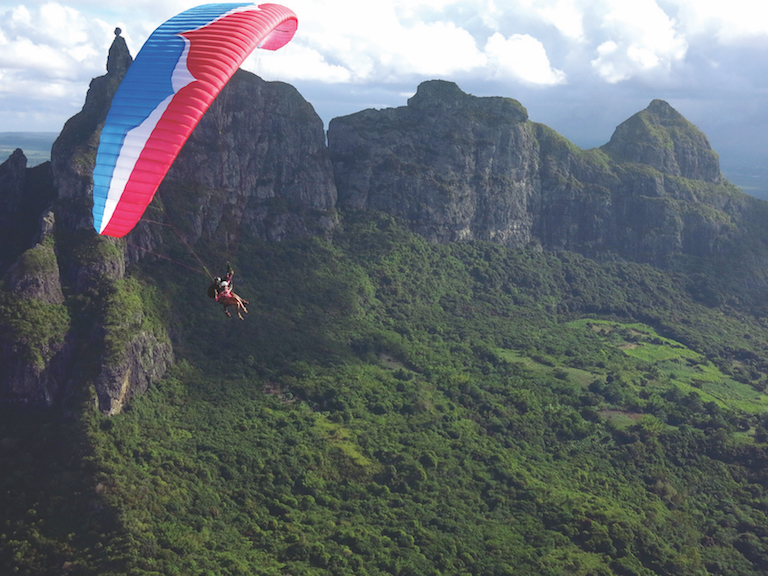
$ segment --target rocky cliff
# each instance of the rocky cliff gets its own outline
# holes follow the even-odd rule
[[[592,257],[620,257],[664,266],[677,256],[705,257],[722,255],[732,245],[736,235],[746,233],[739,225],[748,210],[763,211],[762,203],[745,195],[725,180],[720,173],[718,159],[705,136],[666,103],[656,100],[646,109],[620,125],[608,144],[598,149],[584,151],[575,147],[544,126],[537,126],[537,138],[540,148],[539,178],[541,193],[536,216],[536,236],[545,248],[573,250]]]
[[[33,168],[27,168],[27,160],[22,150],[18,149],[0,166],[0,239],[0,275],[4,274],[25,249],[31,246],[38,230],[38,223],[43,213],[51,204],[56,196],[52,181],[50,162]]]
[[[39,169],[29,169],[20,150],[0,166],[0,230],[0,274],[4,274],[0,300],[0,401],[51,406],[69,385],[80,383],[91,387],[101,412],[117,414],[132,394],[141,392],[164,374],[174,357],[167,319],[152,301],[153,287],[125,274],[127,266],[161,249],[169,225],[190,250],[198,242],[223,246],[227,257],[235,256],[240,236],[277,240],[306,235],[328,234],[336,224],[336,191],[321,119],[292,86],[266,82],[249,73],[238,72],[200,123],[164,181],[147,218],[124,239],[102,237],[94,233],[91,212],[92,174],[101,130],[112,99],[132,60],[122,36],[117,35],[108,54],[107,73],[91,82],[82,111],[69,120],[52,148],[51,163]]]
[[[240,70],[232,78],[211,106],[180,153],[158,191],[158,195],[169,212],[169,217],[188,233],[192,243],[202,238],[224,241],[227,252],[235,252],[239,236],[246,232],[267,241],[329,233],[336,224],[336,189],[322,121],[311,106],[292,86],[277,82],[265,82],[253,74]]]
[[[52,216],[48,212],[43,219],[42,233],[33,248],[24,251],[8,271],[3,280],[3,289],[0,294],[0,400],[36,405],[51,405],[68,379],[68,374],[74,350],[70,333],[71,323],[70,316],[64,302],[57,257],[47,224]]]
[[[386,211],[410,221],[414,230],[438,242],[474,239],[489,240],[513,246],[525,245],[533,239],[533,216],[540,183],[537,177],[539,156],[534,126],[528,121],[527,110],[516,101],[506,98],[478,98],[465,94],[453,82],[433,81],[421,84],[406,107],[376,111],[368,110],[329,122],[328,140],[335,171],[340,207],[350,209],[373,209]]]
[[[648,108],[636,114],[617,127],[608,144],[603,148],[620,160],[649,166],[661,173],[673,176],[719,184],[725,181],[720,172],[718,157],[711,147],[707,137],[667,103],[658,99],[652,101]]]
[[[530,121],[523,106],[511,99],[475,97],[462,92],[455,84],[442,81],[424,82],[405,107],[382,110],[368,110],[330,121],[328,140],[335,171],[340,208],[384,210],[407,220],[413,229],[437,241],[481,239],[516,247],[536,243],[547,249],[567,249],[593,256],[618,256],[661,265],[673,254],[709,255],[721,248],[734,232],[734,225],[751,200],[727,183],[720,173],[718,160],[705,135],[665,102],[655,99],[648,108],[620,125],[606,146],[584,152],[547,127]]]

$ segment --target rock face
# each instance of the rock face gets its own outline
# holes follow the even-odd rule
[[[609,142],[604,148],[608,152],[626,161],[647,165],[664,174],[714,183],[722,183],[724,179],[721,174],[717,154],[712,150],[707,137],[667,103],[661,100],[653,100],[646,110],[639,112],[617,127]]]
[[[322,121],[308,102],[291,85],[275,82],[270,83],[239,69],[221,92],[199,124],[175,161],[158,192],[172,219],[189,234],[193,242],[200,238],[224,240],[230,253],[235,248],[241,234],[249,233],[265,240],[280,240],[330,232],[336,224],[336,189]],[[188,210],[191,203],[196,205],[195,211]]]
[[[748,206],[758,203],[727,182],[720,173],[718,158],[704,135],[665,102],[655,99],[649,107],[618,126],[609,143],[599,149],[584,151],[575,147],[546,127],[539,125],[537,138],[540,145],[540,170],[541,194],[538,214],[534,217],[537,237],[545,248],[573,250],[592,257],[621,257],[665,267],[674,255],[711,256],[727,248]]]
[[[110,104],[132,60],[124,39],[117,35],[110,48],[107,64],[107,74],[91,81],[82,110],[67,121],[61,133],[54,143],[51,152],[51,160],[55,188],[58,195],[58,217],[60,225],[68,230],[88,230],[93,228],[93,220],[91,215],[93,182],[92,177],[101,128],[106,118]]]
[[[538,146],[533,125],[527,121],[527,111],[515,100],[504,98],[477,98],[463,93],[454,83],[432,80],[421,85],[406,107],[378,111],[368,110],[349,116],[332,120],[329,126],[328,139],[335,172],[340,207],[356,209],[369,208],[388,212],[408,220],[416,231],[437,242],[472,239],[490,240],[509,245],[524,245],[532,240],[532,203],[538,195]]]
[[[11,267],[4,279],[8,292],[16,297],[0,295],[0,305],[6,317],[0,324],[3,328],[0,334],[0,401],[49,406],[54,402],[67,375],[72,359],[72,339],[67,335],[70,327],[69,316],[65,306],[57,259],[52,243],[43,235],[39,244],[23,253]]]
[[[18,295],[24,300],[35,300],[47,304],[63,304],[64,300],[57,259],[52,243],[38,244],[33,248],[24,252],[14,265],[10,269],[5,278],[7,286],[11,293]]]
[[[0,167],[0,220],[0,255],[5,284],[0,293],[0,303],[4,310],[30,308],[37,315],[17,318],[0,316],[0,401],[51,406],[69,382],[87,380],[93,384],[101,412],[116,415],[132,395],[141,392],[163,375],[174,359],[172,342],[157,311],[140,298],[146,288],[125,275],[126,266],[162,244],[163,229],[147,219],[123,240],[97,236],[92,223],[92,176],[100,134],[112,99],[133,60],[122,37],[117,35],[109,51],[106,75],[92,80],[82,111],[68,121],[53,148],[45,182],[31,197],[28,189],[39,177],[26,168],[26,160],[20,150]],[[247,72],[238,72],[200,123],[167,176],[155,202],[162,208],[153,220],[169,219],[186,243],[222,241],[231,254],[243,235],[274,240],[329,233],[336,224],[336,191],[321,119],[293,87],[279,83],[268,83]],[[23,219],[23,233],[8,230]],[[27,199],[34,196],[46,200],[30,203]]]
[[[464,93],[454,84],[442,80],[422,83],[405,108],[366,111],[330,121],[328,140],[335,172],[340,208],[382,210],[405,219],[414,230],[436,241],[484,239],[514,247],[535,243],[547,249],[569,249],[594,257],[614,255],[661,265],[673,254],[707,255],[713,252],[731,232],[748,199],[725,181],[720,172],[718,158],[704,135],[664,101],[654,100],[649,107],[620,125],[608,144],[599,149],[582,151],[547,127],[529,121],[525,109],[513,99],[479,98]]]
[[[7,292],[17,298],[0,293],[0,402],[50,405],[56,398],[70,363],[72,348],[66,337],[69,324],[65,308],[57,258],[50,235],[52,216],[49,208],[55,197],[52,181],[50,162],[35,168],[26,168],[27,161],[21,150],[16,150],[7,161],[0,165],[0,272]],[[45,324],[44,329],[39,329],[38,323]]]
[[[51,167],[49,162],[31,169],[27,169],[27,160],[22,151],[18,149],[0,166],[0,276],[5,273],[22,252],[32,245],[41,215],[54,201],[55,193],[51,178]]]
[[[124,327],[110,318],[120,317],[123,310],[120,299],[110,295],[121,293],[125,268],[124,252],[117,242],[96,235],[92,227],[91,207],[92,173],[100,129],[106,117],[110,102],[131,62],[125,41],[118,35],[110,49],[106,75],[92,81],[82,111],[68,121],[52,148],[48,185],[56,193],[51,195],[52,209],[45,211],[38,209],[33,233],[29,233],[21,255],[6,273],[3,303],[5,310],[19,310],[18,318],[4,318],[0,340],[0,400],[46,406],[54,404],[69,382],[89,379],[94,382],[102,410],[114,413],[114,405],[122,400],[119,390],[110,399],[111,377],[128,381],[113,368],[122,364],[130,371],[132,348],[124,347],[122,358],[107,357],[106,352],[113,348],[114,333]],[[142,337],[151,340],[154,348],[165,352],[165,358],[159,358],[154,371],[163,373],[173,358],[167,335],[161,330]],[[80,308],[82,303],[100,311],[96,315]],[[128,335],[128,341],[136,340],[139,335]],[[146,389],[145,381],[135,391]],[[132,391],[124,388],[123,398]],[[80,317],[72,322],[73,314]]]

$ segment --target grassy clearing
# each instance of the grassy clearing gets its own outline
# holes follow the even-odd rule
[[[699,353],[674,340],[661,336],[650,326],[637,323],[624,323],[591,319],[582,319],[567,323],[569,327],[588,329],[601,338],[608,344],[620,350],[628,356],[650,366],[650,372],[656,376],[652,384],[664,388],[672,384],[687,394],[693,392],[699,394],[704,402],[715,402],[721,406],[745,412],[758,414],[768,411],[768,396],[749,384],[738,381],[723,372]]]

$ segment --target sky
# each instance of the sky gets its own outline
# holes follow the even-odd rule
[[[722,169],[730,179],[737,171],[768,189],[768,135],[768,7],[751,0],[406,0],[284,0],[299,18],[299,28],[292,42],[277,52],[258,50],[242,66],[264,78],[294,85],[327,125],[331,119],[366,109],[404,106],[422,81],[441,79],[455,82],[463,91],[478,96],[514,97],[527,108],[531,120],[546,124],[584,149],[606,144],[616,126],[657,98],[664,99],[704,132],[721,158]],[[65,121],[82,108],[90,80],[106,73],[106,55],[118,26],[134,58],[151,32],[164,21],[204,0],[139,0],[108,2],[101,0],[0,0],[0,131],[60,131]]]

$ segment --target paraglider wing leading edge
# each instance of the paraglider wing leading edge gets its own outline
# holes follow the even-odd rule
[[[94,227],[100,234],[122,237],[136,225],[183,145],[212,102],[237,69],[255,48],[277,50],[292,40],[298,25],[297,16],[289,9],[276,4],[247,4],[209,4],[190,9],[168,20],[153,32],[131,65],[114,98],[101,134],[93,176],[93,209]]]

